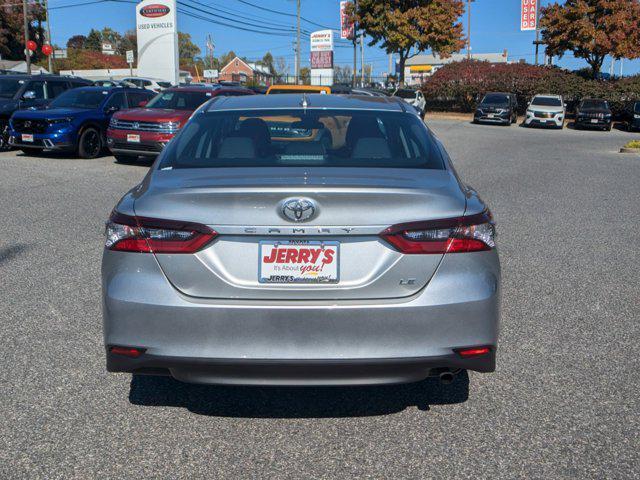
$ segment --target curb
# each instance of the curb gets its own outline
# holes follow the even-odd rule
[[[624,147],[620,148],[620,153],[640,155],[640,148],[631,148]]]

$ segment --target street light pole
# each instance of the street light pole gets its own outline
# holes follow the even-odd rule
[[[365,79],[365,70],[364,49],[364,36],[362,31],[360,35],[361,58],[361,87],[364,87]]]
[[[27,17],[27,4],[26,0],[22,0],[23,8],[23,12],[24,34],[24,44],[26,60],[27,68],[27,74],[31,75],[31,57],[30,59],[31,52],[26,45],[29,43],[29,23]]]

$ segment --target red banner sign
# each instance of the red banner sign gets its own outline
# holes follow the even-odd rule
[[[521,15],[520,19],[521,23],[521,31],[536,30],[537,26],[537,16],[538,0],[521,0]]]
[[[354,23],[349,21],[348,16],[346,12],[346,8],[347,4],[353,3],[350,1],[341,1],[340,4],[341,36],[342,39],[353,39],[354,35]]]

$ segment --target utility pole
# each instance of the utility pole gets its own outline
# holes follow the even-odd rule
[[[297,46],[295,42],[293,42],[294,54],[295,52],[294,59],[294,84],[297,84],[298,72],[298,63]]]
[[[356,88],[356,83],[357,61],[357,37],[356,33],[357,31],[357,25],[354,20],[353,29],[353,67],[352,86]],[[359,1],[355,0],[355,12],[359,11],[358,10],[358,2]]]
[[[467,11],[468,17],[467,38],[467,59],[470,60],[471,58],[471,39],[470,41],[471,35],[471,4],[472,0],[467,0]]]
[[[540,0],[539,0],[537,1],[536,2],[536,28],[535,49],[535,65],[539,65],[539,46],[541,43],[539,39],[539,31],[540,33],[539,24],[539,5],[538,5]]]
[[[300,74],[300,21],[301,11],[300,13],[301,5],[301,1],[297,0],[297,36],[296,59],[296,69],[295,73],[296,77],[296,83],[299,84]]]
[[[364,48],[364,35],[362,31],[360,35],[361,57],[361,87],[364,87],[365,79],[365,69]]]
[[[45,9],[47,29],[47,43],[53,48],[51,37],[50,22],[49,10],[48,5],[48,0],[45,0]],[[53,62],[54,52],[53,50],[49,56],[48,54],[48,65],[49,73],[54,74],[53,67]]]
[[[30,59],[31,52],[28,48],[27,45],[29,41],[29,23],[27,17],[27,4],[26,0],[22,0],[23,8],[23,12],[24,34],[24,45],[27,67],[27,74],[31,75],[31,57]]]

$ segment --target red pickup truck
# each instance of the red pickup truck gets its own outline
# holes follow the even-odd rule
[[[164,90],[147,103],[141,102],[140,108],[117,112],[112,116],[107,133],[107,146],[113,154],[118,162],[128,163],[137,160],[139,156],[150,157],[157,156],[199,106],[217,96],[254,95],[253,91],[240,87],[211,86],[175,87]]]

